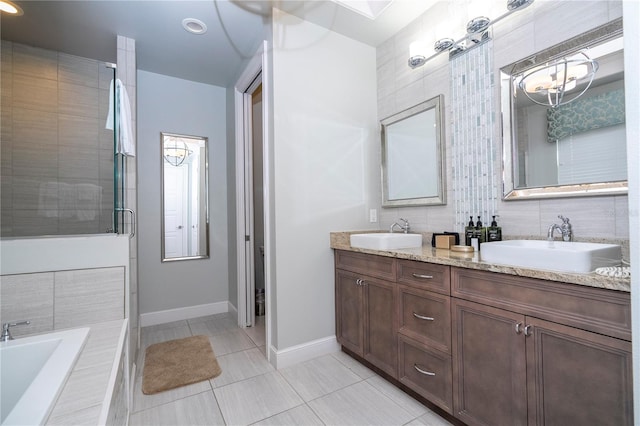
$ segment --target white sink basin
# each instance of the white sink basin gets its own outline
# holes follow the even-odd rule
[[[363,234],[352,234],[350,237],[350,243],[352,247],[376,250],[389,250],[407,248],[417,248],[422,246],[422,234],[387,233],[367,233]]]
[[[482,243],[480,252],[482,261],[522,267],[574,273],[589,273],[600,267],[609,266],[616,266],[620,264],[622,256],[620,245],[591,243],[532,240],[509,240],[496,242]]]

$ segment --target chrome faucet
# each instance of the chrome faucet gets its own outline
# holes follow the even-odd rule
[[[410,225],[408,221],[402,218],[399,218],[399,221],[401,221],[404,223],[402,225],[396,222],[393,223],[390,228],[390,233],[394,233],[394,228],[397,227],[401,229],[405,234],[409,232],[410,228]]]
[[[20,325],[29,325],[30,321],[26,320],[28,321],[19,321],[12,323],[4,323],[2,326],[2,333],[0,337],[0,341],[5,342],[13,339],[10,332],[10,327],[12,327]]]
[[[572,227],[569,222],[569,218],[566,218],[561,215],[557,216],[563,221],[562,225],[554,224],[551,225],[548,230],[547,240],[552,241],[554,240],[554,231],[557,230],[561,233],[563,241],[568,242],[572,240]]]

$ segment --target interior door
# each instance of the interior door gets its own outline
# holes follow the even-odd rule
[[[178,167],[165,163],[164,167],[165,179],[165,194],[164,198],[165,206],[165,255],[168,257],[181,257],[186,255],[187,251],[187,241],[186,234],[184,204],[186,176],[186,167]]]

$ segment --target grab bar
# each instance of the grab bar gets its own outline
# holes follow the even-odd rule
[[[129,238],[133,238],[135,236],[136,230],[136,216],[135,212],[131,209],[125,208],[117,208],[114,210],[118,211],[127,212],[131,214],[131,232],[129,236]]]

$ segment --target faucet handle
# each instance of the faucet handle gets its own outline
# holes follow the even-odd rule
[[[569,224],[569,220],[571,219],[567,218],[563,217],[565,216],[559,215],[558,214],[558,218],[560,218],[563,222],[565,224]]]

